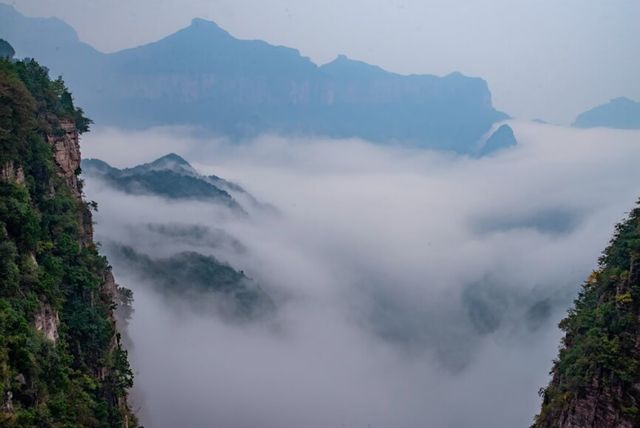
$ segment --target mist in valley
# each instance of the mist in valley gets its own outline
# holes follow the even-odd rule
[[[571,427],[628,428],[640,426],[640,109],[639,2],[585,0],[522,2],[475,0],[390,0],[364,2],[284,0],[148,1],[0,0],[0,369],[0,426],[137,426],[161,428],[352,428]]]
[[[202,174],[213,174],[240,185],[261,204],[244,204],[244,215],[214,202],[125,193],[95,177],[85,176],[85,196],[97,202],[96,237],[114,268],[117,282],[134,291],[133,314],[127,329],[136,381],[132,403],[145,425],[159,427],[393,427],[528,426],[539,407],[538,389],[544,385],[561,336],[556,324],[565,314],[580,285],[597,265],[598,254],[606,245],[616,224],[635,202],[640,171],[634,161],[640,154],[640,132],[602,129],[581,130],[511,120],[519,145],[482,158],[352,140],[263,136],[242,145],[201,135],[189,128],[159,128],[137,132],[98,127],[83,140],[83,157],[101,159],[121,169],[149,161],[174,151]],[[270,309],[248,318],[225,311],[226,302],[199,289],[169,294],[119,255],[123,248],[134,250],[148,264],[189,252],[213,258],[242,273],[244,281],[269,296]]]

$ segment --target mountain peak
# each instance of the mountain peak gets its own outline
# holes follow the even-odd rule
[[[360,78],[369,76],[390,75],[394,75],[394,73],[390,73],[379,67],[362,61],[352,59],[343,54],[339,54],[334,60],[321,66],[322,71],[334,76],[356,77]]]
[[[191,19],[191,24],[184,30],[189,30],[210,36],[214,35],[223,36],[230,36],[230,34],[213,21],[208,20],[201,18],[195,18]]]
[[[512,147],[518,145],[512,128],[507,124],[502,124],[491,134],[484,144],[479,150],[477,154],[478,157],[482,157],[506,148]]]
[[[604,127],[622,129],[640,129],[640,102],[636,101],[627,97],[622,96],[610,100],[608,103],[600,105],[580,114],[572,125],[581,128]]]
[[[4,13],[12,13],[20,15],[19,14],[19,13],[12,4],[0,3],[0,11]]]
[[[197,174],[194,168],[182,157],[174,153],[170,153],[163,156],[148,164],[143,165],[135,168],[142,168],[155,171],[164,170],[173,171],[177,173],[191,175]]]
[[[192,166],[183,158],[175,153],[172,152],[157,159],[151,163],[152,165],[168,163],[168,162],[180,165],[188,166]]]
[[[633,100],[629,98],[624,96],[620,96],[610,100],[610,103],[613,104],[634,104],[637,103]]]

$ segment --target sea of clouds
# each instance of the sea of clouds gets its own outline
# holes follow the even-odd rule
[[[136,376],[134,404],[146,425],[157,427],[293,428],[340,427],[528,427],[539,406],[538,389],[545,384],[562,335],[556,327],[611,236],[615,222],[621,221],[640,195],[640,131],[582,130],[512,121],[519,146],[481,159],[396,146],[380,146],[363,141],[265,136],[243,145],[201,136],[187,128],[164,128],[135,132],[99,128],[83,139],[83,154],[123,167],[150,161],[171,151],[180,154],[202,173],[214,174],[242,185],[257,198],[276,207],[278,213],[250,212],[248,217],[231,215],[212,203],[123,194],[89,177],[85,189],[88,199],[98,201],[96,236],[108,254],[109,242],[130,245],[153,256],[164,257],[185,250],[196,250],[227,262],[256,281],[276,300],[276,315],[260,322],[233,324],[213,314],[186,311],[114,261],[115,279],[135,292],[134,313],[127,330],[133,344],[130,351]],[[196,242],[160,240],[144,231],[147,224],[198,225],[222,232],[243,245],[202,245]]]

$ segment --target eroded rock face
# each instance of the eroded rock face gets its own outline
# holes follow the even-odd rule
[[[60,123],[61,135],[48,135],[47,138],[53,149],[55,161],[60,173],[64,178],[72,191],[79,197],[81,193],[78,183],[76,172],[80,166],[81,156],[79,142],[79,134],[74,123],[70,121],[64,121]]]
[[[59,337],[58,333],[59,319],[58,311],[53,310],[49,304],[43,304],[36,314],[35,317],[35,326],[36,330],[42,332],[46,338],[55,344]]]
[[[47,140],[52,147],[54,154],[54,158],[58,171],[58,175],[64,179],[69,189],[78,200],[82,202],[82,189],[79,181],[77,177],[81,163],[81,156],[79,140],[79,133],[74,122],[68,120],[60,122],[59,130],[57,133],[47,135]],[[89,209],[85,209],[82,213],[79,223],[81,230],[81,234],[80,245],[87,246],[93,245],[93,239],[92,214]]]
[[[6,162],[0,169],[0,180],[7,182],[15,182],[18,184],[24,184],[25,178],[23,169],[19,166],[15,166],[13,162]]]
[[[618,397],[622,396],[623,391],[602,387],[595,382],[589,390],[585,391],[583,396],[576,397],[568,401],[566,407],[557,412],[550,414],[540,426],[546,426],[560,428],[632,428],[635,426],[626,415],[622,414],[617,406],[615,406]]]
[[[105,272],[104,279],[104,283],[102,287],[103,292],[112,300],[115,301],[117,300],[118,286],[115,281],[112,271],[109,269]]]

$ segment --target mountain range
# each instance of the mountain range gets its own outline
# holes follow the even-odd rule
[[[604,104],[595,107],[579,115],[573,125],[580,128],[604,127],[622,129],[640,129],[640,102],[635,101],[625,97],[618,97]]]
[[[240,186],[214,175],[205,176],[196,171],[186,160],[174,153],[170,153],[153,161],[130,168],[118,169],[99,159],[83,159],[81,164],[84,177],[98,178],[115,189],[126,193],[155,195],[171,199],[197,199],[221,204],[239,213],[244,213],[257,209],[265,211],[274,211],[273,207],[260,202]]]
[[[218,314],[228,321],[244,321],[261,318],[275,311],[275,304],[258,283],[226,262],[214,256],[210,252],[242,254],[247,251],[245,246],[237,239],[222,229],[212,229],[200,224],[182,224],[167,220],[167,223],[129,223],[125,226],[128,242],[119,241],[112,236],[103,237],[104,249],[112,262],[120,271],[130,272],[137,280],[150,284],[170,301],[186,302],[192,310]],[[214,175],[201,175],[185,159],[174,153],[170,153],[151,162],[124,169],[115,168],[103,161],[96,159],[86,159],[81,162],[82,177],[89,182],[99,181],[116,191],[134,195],[151,195],[183,203],[196,200],[225,207],[232,217],[244,219],[249,215],[259,213],[272,213],[276,211],[272,206],[260,202],[240,186]],[[160,248],[171,249],[161,256],[152,253]]]
[[[380,143],[400,143],[464,153],[474,153],[494,124],[509,117],[492,106],[491,94],[485,81],[455,73],[441,77],[430,75],[400,75],[341,55],[328,64],[318,66],[295,49],[271,45],[263,41],[237,39],[214,23],[195,18],[189,26],[156,42],[107,55],[80,41],[73,28],[57,18],[27,18],[10,6],[0,4],[0,36],[13,45],[19,57],[32,57],[47,64],[54,75],[61,75],[74,90],[77,100],[97,124],[129,128],[143,128],[161,125],[191,125],[238,141],[265,133],[346,138],[357,137]]]

